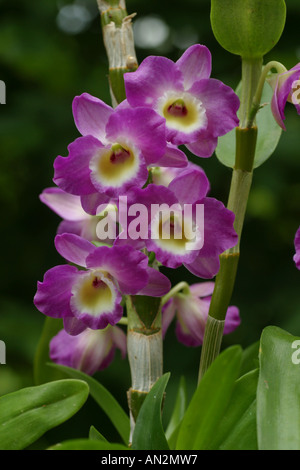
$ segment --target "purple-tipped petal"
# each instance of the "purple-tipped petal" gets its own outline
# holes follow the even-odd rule
[[[83,94],[74,98],[73,103],[73,114],[76,126],[80,133],[84,136],[89,135],[94,137],[104,143],[106,141],[105,136],[105,127],[110,116],[113,112],[113,109],[101,100],[87,93],[83,93]]]
[[[95,249],[93,253],[87,257],[87,266],[90,268],[98,268],[106,271],[117,280],[120,289],[123,294],[136,294],[145,287],[149,279],[149,276],[147,272],[147,266],[148,260],[147,256],[131,247],[132,246],[118,246],[114,245],[113,248],[102,246]]]
[[[103,193],[98,193],[100,192],[81,196],[80,201],[81,199],[81,205],[85,212],[91,215],[95,215],[97,214],[97,210],[99,206],[104,204],[108,204],[111,198],[105,194]]]
[[[182,55],[176,63],[176,64],[181,71],[184,77],[184,87],[187,91],[193,84],[193,83],[201,79],[209,79],[211,72],[211,54],[207,47],[197,44],[188,48]]]
[[[66,157],[59,156],[55,159],[54,166],[55,174],[53,180],[55,184],[68,193],[76,195],[84,195],[94,193],[96,191],[91,181],[90,176],[91,171],[89,167],[90,159],[104,147],[98,140],[91,136],[87,136],[78,138],[68,146],[69,155]]]
[[[174,62],[164,57],[154,56],[149,56],[142,62],[136,71],[124,74],[125,87],[127,99],[130,105],[135,107],[140,106],[154,107],[159,97],[169,90],[183,90],[183,76],[181,72]]]
[[[55,246],[60,255],[70,262],[80,266],[85,267],[86,265],[86,258],[95,250],[95,246],[90,242],[74,234],[68,233],[64,233],[55,237]]]
[[[208,122],[206,130],[202,133],[202,137],[205,139],[215,138],[224,135],[240,124],[237,114],[240,104],[239,99],[232,89],[218,80],[214,79],[205,79],[194,83],[192,87],[189,91],[201,101],[206,111],[206,115]],[[195,140],[200,140],[200,138]]]
[[[43,190],[39,197],[41,201],[62,218],[71,221],[81,221],[90,217],[83,209],[80,201],[80,197],[64,192],[61,188],[51,187]]]
[[[45,273],[43,282],[38,282],[38,287],[34,299],[34,303],[38,310],[48,316],[55,318],[72,317],[73,313],[70,308],[71,289],[73,284],[80,276],[80,271],[78,271],[76,267],[68,265],[61,265],[50,269]]]
[[[284,73],[278,75],[274,92],[271,103],[271,109],[274,117],[278,125],[284,130],[286,130],[286,127],[284,123],[285,117],[284,111],[287,101],[292,101],[294,103],[297,110],[298,114],[300,114],[300,108],[299,97],[297,101],[293,100],[293,95],[291,100],[290,99],[291,94],[293,94],[292,88],[294,83],[300,80],[300,64],[298,64],[288,71]]]
[[[172,298],[163,306],[162,311],[162,333],[163,337],[165,336],[166,332],[175,316],[176,312],[176,307],[175,303]]]

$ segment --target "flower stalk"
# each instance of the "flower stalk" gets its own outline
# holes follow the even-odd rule
[[[136,70],[138,66],[134,45],[132,26],[132,19],[136,14],[128,15],[126,9],[125,0],[97,0],[98,6],[101,16],[101,23],[103,35],[103,39],[108,59],[109,73],[109,81],[112,104],[114,108],[115,106],[126,98],[123,75],[124,73]]]
[[[200,381],[205,372],[220,352],[226,314],[234,288],[240,253],[240,242],[248,200],[252,182],[257,135],[257,129],[254,118],[250,118],[253,107],[253,102],[261,76],[262,60],[252,60],[242,59],[242,89],[240,115],[240,125],[236,129],[236,153],[227,207],[235,214],[234,228],[238,236],[237,244],[220,255],[220,269],[216,277],[216,281],[207,321],[201,355],[198,380]]]

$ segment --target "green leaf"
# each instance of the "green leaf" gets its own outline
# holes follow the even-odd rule
[[[96,380],[83,372],[64,366],[56,364],[48,364],[52,367],[54,367],[70,376],[87,382],[91,395],[109,418],[122,438],[125,444],[127,444],[129,440],[130,424],[128,416],[116,400],[107,389]]]
[[[134,430],[132,442],[132,449],[137,450],[167,450],[169,449],[165,434],[163,429],[161,416],[162,402],[166,386],[171,374],[167,373],[160,377],[152,387],[147,395],[138,415]]]
[[[300,357],[300,337],[293,336],[278,327],[270,326],[263,330],[260,343],[260,370],[257,394],[257,421],[258,445],[260,450],[300,450]]]
[[[73,440],[68,440],[50,447],[46,450],[130,450],[129,448],[124,446],[125,445],[111,443],[103,441],[86,439],[75,439]],[[101,460],[107,458],[102,456]]]
[[[237,380],[227,409],[218,427],[210,446],[210,449],[217,450],[257,450],[256,415],[256,394],[258,378],[258,369],[249,372]]]
[[[88,397],[89,389],[86,383],[78,380],[66,379],[37,386],[25,388],[15,392],[5,395],[0,398],[0,414],[1,418],[0,437],[0,445],[2,450],[20,450],[25,448],[37,440],[47,431],[55,427],[64,422],[75,414],[82,406]]]
[[[187,394],[185,378],[181,377],[177,393],[176,402],[167,428],[165,433],[170,447],[171,448],[176,445],[177,434],[179,429],[179,425],[182,420],[187,407]]]
[[[242,355],[242,349],[238,346],[233,346],[223,351],[216,359],[205,373],[192,398],[181,424],[177,442],[176,449],[181,450],[201,450],[208,449],[211,442],[228,405],[240,368]]]
[[[273,92],[269,84],[265,82],[262,95],[262,103],[266,104],[257,114],[257,125],[258,131],[256,149],[254,164],[254,168],[256,168],[263,164],[273,153],[277,146],[281,136],[282,130],[278,125],[275,120],[272,113],[270,104]],[[235,150],[236,146],[235,135],[235,129],[223,136],[219,137],[216,152],[217,157],[223,165],[233,168],[235,164]],[[241,96],[241,82],[236,89],[237,96]]]
[[[106,438],[93,426],[91,426],[89,432],[89,439],[92,440],[96,440],[103,441],[107,442]]]
[[[36,385],[38,385],[49,382],[53,380],[58,380],[63,378],[63,374],[58,371],[54,369],[50,369],[46,364],[50,361],[49,352],[49,344],[51,340],[63,327],[63,323],[61,319],[46,317],[44,323],[43,329],[41,334],[37,348],[34,359],[34,380]]]
[[[261,58],[274,47],[279,40],[284,29],[286,16],[286,6],[284,0],[211,0],[211,23],[213,32],[217,40],[223,48],[230,52],[241,56],[247,59]]]

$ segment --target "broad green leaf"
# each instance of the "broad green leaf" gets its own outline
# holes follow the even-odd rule
[[[275,326],[269,326],[263,330],[260,342],[260,370],[257,394],[257,423],[258,445],[260,450],[300,450],[300,337],[292,336],[287,332]]]
[[[236,381],[234,389],[227,409],[219,425],[212,441],[210,445],[210,449],[217,450],[257,450],[256,419],[256,394],[258,378],[258,370],[254,370],[241,377]]]
[[[177,393],[175,405],[165,434],[168,440],[170,448],[171,448],[176,444],[177,434],[181,420],[182,420],[187,407],[187,394],[185,378],[181,377]]]
[[[242,376],[251,371],[258,368],[259,366],[259,341],[257,341],[249,346],[243,350],[242,356],[242,360],[240,372],[240,376]]]
[[[50,361],[49,352],[49,344],[52,338],[63,328],[63,324],[61,319],[46,317],[44,323],[43,329],[41,334],[37,348],[34,359],[34,380],[36,385],[38,385],[55,380],[62,379],[63,375],[58,371],[54,369],[50,369],[46,364]]]
[[[91,426],[89,432],[89,439],[92,440],[107,441],[105,437],[93,426]]]
[[[265,83],[263,90],[261,103],[266,104],[258,112],[256,121],[258,130],[254,168],[256,168],[263,164],[273,153],[277,146],[281,136],[282,130],[276,122],[273,116],[270,105],[273,92],[269,84]],[[223,165],[233,168],[235,164],[235,150],[236,146],[235,139],[235,129],[223,136],[219,137],[216,152],[217,157]],[[240,96],[241,92],[241,82],[236,89],[237,96]]]
[[[47,431],[55,427],[64,422],[75,414],[82,406],[88,397],[89,391],[88,385],[82,381],[70,379],[65,379],[33,387],[25,388],[9,394],[5,395],[0,398],[0,445],[2,450],[20,450],[27,447],[38,439]]]
[[[169,449],[165,434],[163,429],[161,416],[162,402],[166,386],[171,374],[167,373],[160,377],[152,387],[144,401],[137,418],[134,430],[132,442],[132,449],[137,450],[167,450]]]
[[[242,349],[238,346],[233,346],[223,351],[216,359],[206,372],[200,382],[192,398],[181,424],[177,441],[176,449],[181,450],[203,450],[208,449],[211,442],[228,405],[236,380],[238,376],[241,363]]]
[[[86,439],[76,439],[72,440],[68,440],[50,447],[46,450],[113,450],[111,451],[118,450],[130,450],[129,448],[124,446],[125,445],[111,443],[103,441]],[[104,463],[102,459],[108,459],[108,457],[100,456],[100,463]],[[106,461],[104,462],[108,464],[110,462]],[[113,459],[118,457],[110,457]]]
[[[253,59],[262,57],[274,47],[279,40],[284,28],[286,16],[286,6],[284,0],[211,0],[211,25],[215,37],[222,47],[231,53],[239,55],[247,59]]]
[[[91,395],[97,403],[99,405],[109,418],[122,438],[125,444],[127,444],[129,440],[130,424],[128,416],[123,409],[109,391],[94,378],[80,371],[64,366],[56,364],[48,364],[52,367],[54,367],[72,377],[78,379],[86,381],[89,387]]]

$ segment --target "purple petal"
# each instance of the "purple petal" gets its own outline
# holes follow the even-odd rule
[[[209,257],[204,257],[200,254],[190,263],[184,263],[185,267],[193,274],[198,277],[206,279],[210,279],[214,277],[218,273],[220,266],[219,256]]]
[[[206,297],[212,295],[214,289],[215,283],[213,282],[203,282],[201,283],[197,283],[190,286],[190,290],[193,295],[199,297]]]
[[[95,215],[97,214],[97,210],[99,206],[104,204],[108,204],[111,198],[105,194],[97,192],[98,193],[89,194],[81,196],[81,204],[85,212],[86,212],[91,215]]]
[[[176,312],[176,306],[174,300],[175,299],[171,299],[163,306],[162,311],[162,332],[163,338],[165,335],[167,330],[175,316]]]
[[[59,188],[52,187],[50,188],[46,188],[40,195],[40,200],[62,218],[71,221],[81,221],[90,217],[82,208],[79,196],[72,195],[65,192]]]
[[[300,270],[300,227],[299,227],[296,233],[294,243],[296,252],[293,258],[293,259],[295,263],[297,268]]]
[[[95,250],[95,246],[90,242],[76,235],[68,233],[64,233],[55,237],[55,246],[60,255],[70,262],[80,266],[86,267],[86,258]]]
[[[188,48],[182,55],[176,64],[181,71],[184,77],[184,87],[186,91],[192,86],[195,81],[202,79],[209,79],[211,72],[211,56],[210,52],[206,47],[202,45],[197,44]]]
[[[100,268],[106,271],[117,280],[120,289],[123,294],[136,294],[145,287],[149,279],[149,276],[147,272],[147,266],[148,260],[147,256],[131,247],[132,246],[118,246],[114,245],[113,248],[102,246],[95,249],[93,253],[87,257],[87,266],[90,268]]]
[[[239,124],[239,120],[237,116],[237,112],[239,108],[240,103],[239,99],[232,89],[218,80],[214,79],[204,79],[197,82],[195,82],[189,92],[199,99],[202,103],[206,111],[206,116],[208,120],[208,125],[206,130],[202,132],[202,138],[209,139],[219,137],[229,132]]]
[[[239,313],[239,309],[235,306],[230,306],[227,311],[225,320],[225,324],[223,334],[228,334],[232,332],[240,325],[241,321]]]
[[[66,317],[63,319],[64,329],[68,334],[69,335],[76,336],[81,333],[87,328],[85,324],[80,321],[75,317]]]
[[[216,148],[218,143],[218,139],[217,138],[213,138],[207,139],[199,138],[199,140],[198,141],[187,144],[186,145],[187,149],[195,155],[202,158],[207,158],[211,157],[214,152]]]
[[[188,160],[184,152],[179,149],[175,146],[171,144],[168,144],[166,150],[165,154],[156,162],[155,166],[164,167],[169,167],[182,168],[187,166],[188,162]]]
[[[73,314],[70,308],[71,289],[80,274],[76,267],[68,265],[59,265],[47,271],[44,276],[43,282],[38,282],[38,287],[34,299],[34,303],[38,310],[44,314],[53,318],[72,317]]]
[[[297,65],[285,73],[278,75],[274,92],[271,103],[271,109],[274,117],[279,126],[284,130],[286,129],[284,122],[285,118],[284,111],[287,101],[292,90],[292,86],[295,81],[300,79],[300,64]],[[300,114],[300,107],[299,102],[296,107],[298,114]]]
[[[204,171],[200,168],[194,165],[189,167],[186,169],[182,170],[180,174],[172,180],[168,187],[176,196],[178,200],[181,204],[192,204],[204,198],[209,190],[210,186],[209,181]]]
[[[142,62],[136,71],[124,74],[125,87],[127,99],[130,105],[135,107],[140,106],[154,107],[157,99],[169,90],[183,90],[183,76],[181,72],[174,62],[164,57],[154,56],[149,56]]]
[[[148,267],[147,271],[149,276],[148,284],[137,294],[147,296],[156,297],[160,297],[166,294],[171,289],[171,284],[169,280],[165,275],[153,268]]]
[[[114,326],[119,322],[123,315],[123,308],[120,304],[121,300],[121,296],[118,296],[116,302],[112,310],[106,312],[102,312],[98,315],[93,315],[88,313],[76,311],[73,303],[72,310],[74,307],[74,313],[78,319],[84,323],[87,327],[94,330],[103,329],[110,325]]]
[[[117,111],[111,116],[106,127],[107,137],[111,142],[121,142],[124,140],[130,145],[131,141],[141,151],[146,160],[147,164],[156,163],[164,154],[166,149],[165,120],[153,110],[148,108],[128,108]]]
[[[111,336],[114,344],[121,352],[122,359],[123,358],[125,358],[127,351],[127,336],[123,331],[122,329],[117,326],[115,326],[110,329]]]
[[[89,135],[94,137],[102,142],[105,142],[105,127],[110,116],[113,112],[113,109],[101,100],[86,93],[83,94],[74,98],[73,103],[73,114],[76,126],[80,133],[84,136]]]
[[[68,149],[69,153],[68,157],[58,156],[55,160],[54,165],[55,173],[53,181],[63,190],[74,195],[83,195],[95,193],[95,188],[92,183],[90,177],[91,169],[90,171],[89,164],[91,159],[103,146],[101,142],[90,136],[86,136],[77,139],[69,145]]]

